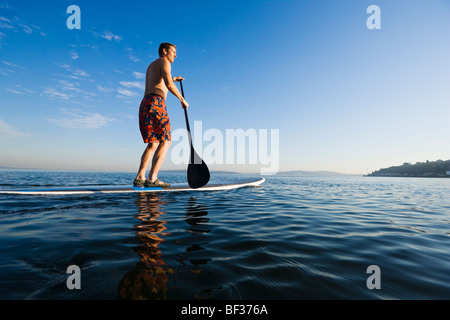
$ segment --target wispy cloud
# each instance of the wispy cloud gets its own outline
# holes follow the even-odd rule
[[[58,87],[64,91],[74,93],[83,93],[84,95],[88,94],[91,95],[95,95],[91,93],[85,91],[80,88],[80,84],[76,82],[72,82],[67,80],[58,80]]]
[[[3,29],[14,29],[14,26],[11,20],[4,17],[0,16],[0,28]]]
[[[70,109],[72,110],[65,109],[61,109],[62,117],[55,119],[48,119],[48,121],[60,127],[72,129],[78,129],[89,130],[98,129],[107,125],[111,122],[117,121],[115,119],[109,118],[102,115],[98,113],[93,113],[83,112],[76,109]]]
[[[15,85],[11,88],[4,89],[7,91],[11,93],[18,94],[25,94],[27,93],[32,94],[36,92],[36,91],[25,88],[21,85]]]
[[[97,92],[91,90],[87,90],[81,86],[80,82],[65,79],[61,79],[56,81],[55,85],[44,89],[44,94],[48,96],[52,100],[58,99],[63,100],[69,100],[73,103],[83,104],[82,101],[94,101],[93,98],[98,96]],[[83,80],[80,81],[83,83]]]
[[[79,56],[76,52],[72,50],[69,54],[70,56],[73,60],[77,60],[79,57]]]
[[[137,62],[141,61],[141,60],[132,54],[129,54],[130,61],[131,59],[133,62]]]
[[[23,30],[23,31],[29,34],[33,33],[32,32],[32,31],[31,27],[28,26],[24,24],[20,24],[19,26],[24,29]]]
[[[48,87],[44,89],[44,93],[52,100],[56,98],[66,100],[68,100],[72,98],[72,96],[68,94],[61,92],[57,91],[56,89],[51,87]]]
[[[74,68],[71,66],[67,64],[60,64],[59,66],[64,69],[71,73],[70,77],[75,79],[79,79],[81,77],[89,77],[89,74],[83,70],[82,70],[78,68]]]
[[[114,91],[114,89],[112,88],[106,88],[100,85],[97,85],[97,89],[102,92],[105,93],[110,93]]]
[[[119,97],[134,98],[139,96],[141,95],[137,93],[127,89],[122,88],[118,88],[117,91],[120,94]]]
[[[42,37],[47,35],[40,29],[42,28],[32,24],[17,16],[21,14],[17,14],[9,18],[4,16],[0,16],[0,29],[2,29],[6,32],[10,31],[17,32],[21,30],[28,34],[32,34],[34,30],[39,33]],[[0,9],[9,9],[13,15],[14,13],[14,9],[6,5]],[[5,38],[7,35],[3,32],[1,33],[3,34],[2,38]]]
[[[145,85],[143,83],[135,81],[131,82],[121,81],[120,84],[125,87],[128,88],[136,88],[140,89],[145,90]]]
[[[129,58],[134,62],[138,62],[141,60],[135,56],[133,49],[132,49],[128,47],[125,49],[128,54]]]
[[[31,136],[31,134],[29,133],[23,132],[21,131],[15,127],[10,125],[1,119],[0,120],[0,140],[4,140],[13,138],[26,137]]]
[[[4,60],[1,60],[2,64],[6,66],[7,69],[5,69],[1,67],[3,65],[0,65],[0,73],[5,76],[19,72],[19,73],[23,73],[23,70],[25,70],[25,68],[21,66],[15,64]],[[0,45],[1,47],[1,43]]]
[[[6,89],[5,90],[11,93],[18,94],[24,94],[23,92],[13,89],[8,88]]]
[[[0,5],[0,9],[11,9],[11,8],[8,4],[4,3],[1,3]]]
[[[142,91],[144,91],[145,87],[144,83],[137,81],[121,81],[120,83],[121,87],[117,88],[117,92],[119,93],[118,97],[121,98],[129,99],[130,98],[134,98],[142,96]],[[140,93],[133,91],[133,89],[139,89]]]
[[[122,40],[122,36],[119,36],[114,34],[110,31],[105,31],[101,36],[101,37],[110,41],[114,41],[119,42]]]
[[[145,74],[143,73],[134,71],[133,74],[133,76],[137,79],[143,79],[145,78]]]
[[[25,68],[17,65],[10,62],[6,61],[3,60],[2,63],[10,67],[18,68],[22,69],[26,69]]]

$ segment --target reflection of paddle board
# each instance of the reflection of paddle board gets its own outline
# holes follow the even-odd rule
[[[12,189],[10,190],[0,189],[0,194],[42,195],[59,195],[82,194],[113,193],[153,192],[164,192],[187,191],[211,191],[228,190],[251,186],[257,186],[262,184],[266,180],[263,178],[256,180],[246,180],[223,184],[210,184],[198,189],[191,189],[188,184],[174,184],[169,188],[154,187],[146,188],[127,186],[86,186],[74,187],[58,188],[36,189]]]

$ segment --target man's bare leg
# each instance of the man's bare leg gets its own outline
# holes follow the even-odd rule
[[[163,163],[166,156],[168,150],[171,144],[171,141],[160,141],[159,145],[153,157],[152,164],[152,168],[151,168],[148,180],[151,182],[155,182],[157,179],[158,173],[162,164]]]
[[[149,165],[153,155],[158,148],[159,144],[159,142],[152,142],[154,143],[149,143],[144,152],[141,158],[140,166],[139,169],[138,174],[136,178],[138,180],[145,180],[146,178],[146,172],[147,168]]]

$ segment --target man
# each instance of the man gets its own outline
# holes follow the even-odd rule
[[[140,106],[139,115],[139,124],[142,137],[144,142],[148,144],[142,156],[138,174],[133,183],[134,186],[143,187],[170,187],[170,184],[164,183],[158,179],[158,172],[165,158],[171,143],[171,135],[170,122],[166,107],[165,101],[169,91],[180,100],[183,108],[188,108],[189,104],[181,95],[174,82],[185,80],[180,76],[174,78],[171,75],[171,65],[174,61],[176,57],[176,46],[169,43],[162,43],[159,48],[159,58],[150,64],[147,70],[146,79],[145,94]],[[152,164],[148,179],[146,179],[145,172],[151,160]]]

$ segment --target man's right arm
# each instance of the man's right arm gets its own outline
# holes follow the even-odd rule
[[[169,62],[167,61],[163,61],[162,70],[162,76],[165,84],[169,91],[175,96],[179,99],[183,107],[183,108],[187,108],[189,105],[185,99],[183,97],[179,91],[172,78],[171,73],[171,66]]]

